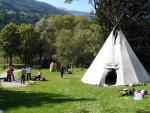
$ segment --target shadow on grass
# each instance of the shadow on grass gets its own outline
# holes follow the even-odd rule
[[[138,111],[136,112],[138,113],[150,113],[150,110],[140,110]]]
[[[54,105],[52,104],[57,104],[67,102],[84,101],[92,101],[96,99],[77,98],[71,98],[67,96],[63,95],[55,94],[43,93],[37,92],[33,92],[17,91],[13,91],[5,90],[1,88],[0,89],[0,109],[4,110],[8,110],[9,109],[18,107],[23,106],[31,108],[32,107],[38,107],[43,105],[44,104],[48,104],[52,105],[49,107],[53,107]]]
[[[89,113],[91,112],[83,109],[79,112],[84,113]]]

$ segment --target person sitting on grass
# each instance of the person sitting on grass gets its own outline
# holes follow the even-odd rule
[[[39,69],[38,73],[33,80],[36,80],[38,78],[40,81],[42,74],[41,69]]]

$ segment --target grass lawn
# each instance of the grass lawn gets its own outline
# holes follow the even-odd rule
[[[3,113],[150,113],[150,94],[146,95],[144,99],[140,101],[137,101],[133,100],[133,96],[124,96],[120,97],[119,94],[119,90],[121,90],[125,88],[129,88],[129,86],[108,87],[104,87],[100,86],[99,87],[82,83],[81,79],[84,74],[86,70],[82,71],[79,71],[79,69],[73,69],[73,74],[66,74],[65,73],[64,78],[60,78],[60,73],[58,72],[50,72],[49,69],[42,69],[42,72],[47,81],[41,81],[37,80],[36,82],[31,84],[26,87],[12,88],[3,88],[0,84],[0,109],[3,110]],[[149,94],[150,83],[149,83],[145,85],[147,86],[135,86],[134,88],[138,90],[142,90],[144,89],[148,91]],[[39,71],[36,69],[32,71],[32,75],[34,75]]]

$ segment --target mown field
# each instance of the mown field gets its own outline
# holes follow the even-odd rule
[[[66,74],[65,72],[64,78],[60,78],[60,73],[58,72],[50,72],[49,69],[42,69],[43,74],[47,81],[41,81],[37,80],[35,83],[32,83],[26,87],[12,88],[3,88],[0,84],[0,109],[3,110],[3,113],[150,113],[150,95],[149,93],[150,83],[146,84],[146,86],[135,86],[134,88],[137,90],[141,90],[143,89],[148,91],[148,95],[147,96],[146,94],[144,99],[140,101],[135,101],[132,96],[119,96],[119,90],[121,90],[125,88],[129,88],[131,86],[105,87],[99,86],[99,87],[82,83],[81,79],[84,74],[86,70],[82,71],[81,71],[77,68],[73,70],[73,74]],[[36,74],[38,70],[34,69],[33,71],[32,69],[32,75]]]

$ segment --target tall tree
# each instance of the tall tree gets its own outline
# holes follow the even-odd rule
[[[0,12],[0,18],[4,17],[3,16],[2,12]],[[0,6],[2,1],[3,0],[0,0]]]
[[[6,25],[1,31],[1,38],[0,42],[2,47],[2,49],[4,52],[4,56],[9,58],[10,64],[11,66],[12,64],[12,58],[17,55],[19,46],[20,46],[20,36],[19,32],[18,27],[17,25],[13,23],[10,23]]]
[[[72,48],[73,48],[72,42],[73,32],[72,30],[62,29],[59,34],[56,41],[56,45],[57,49],[56,53],[57,53],[55,57],[60,63],[70,63],[72,62],[74,57],[73,54]]]
[[[21,42],[20,51],[20,55],[19,55],[23,62],[24,62],[25,66],[28,64],[32,63],[34,58],[36,58],[38,54],[39,40],[40,36],[39,32],[36,31],[33,25],[29,24],[21,24],[19,28],[19,32],[21,36]]]
[[[40,32],[40,36],[39,45],[40,45],[39,50],[39,55],[40,57],[39,62],[40,62],[45,59],[49,57],[46,55],[52,54],[55,50],[54,51],[53,43],[55,42],[55,38],[54,31],[52,27],[52,22],[50,20],[43,18],[38,22],[36,23],[36,27],[34,28],[38,29],[36,30]]]

